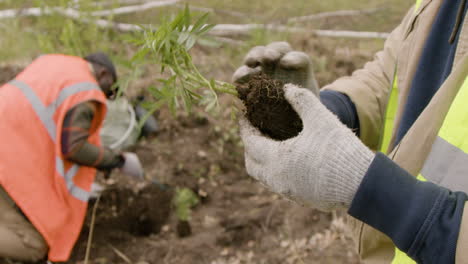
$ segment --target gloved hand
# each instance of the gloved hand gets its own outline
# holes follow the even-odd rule
[[[143,180],[144,178],[144,172],[142,166],[138,157],[135,153],[127,152],[123,152],[122,155],[124,159],[124,162],[122,167],[120,168],[122,173],[135,179],[136,180]]]
[[[233,83],[242,84],[248,82],[251,77],[259,72],[263,72],[271,77],[271,78],[281,80],[286,84],[291,83],[310,90],[317,95],[318,93],[318,85],[315,79],[312,68],[312,64],[308,55],[302,52],[292,50],[291,46],[286,42],[274,42],[266,46],[256,46],[249,51],[244,60],[244,65],[237,69],[233,76]]]
[[[286,98],[301,118],[303,122],[303,131],[296,137],[283,141],[276,141],[264,136],[245,119],[241,119],[241,137],[245,146],[245,161],[248,174],[261,182],[274,191],[299,202],[326,211],[349,207],[358,188],[374,157],[373,153],[346,127],[326,108],[313,93],[288,83],[284,88]]]

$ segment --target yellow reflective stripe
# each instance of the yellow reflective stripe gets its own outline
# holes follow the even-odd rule
[[[422,4],[422,0],[416,0],[414,11],[416,13],[421,5]]]
[[[383,133],[381,140],[380,147],[380,151],[383,153],[387,153],[392,135],[396,113],[398,105],[398,95],[399,91],[398,86],[398,78],[395,72],[395,75],[392,86],[392,90],[391,90],[388,102],[386,109]]]
[[[427,180],[423,175],[419,174],[417,177],[418,180],[425,182],[427,182]]]
[[[468,140],[466,140],[466,135],[468,135],[468,109],[467,105],[468,99],[468,77],[467,77],[450,107],[450,109],[439,132],[439,136],[444,139],[451,144],[462,150],[463,152],[468,153]]]
[[[391,264],[415,264],[417,263],[410,258],[403,252],[401,251],[397,248],[395,248],[395,256]]]

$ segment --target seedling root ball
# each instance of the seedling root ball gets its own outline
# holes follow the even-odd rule
[[[238,96],[243,102],[245,106],[245,115],[252,125],[259,129],[262,133],[276,140],[282,141],[296,136],[302,131],[303,127],[302,121],[296,112],[285,98],[283,88],[284,84],[280,81],[269,78],[266,74],[259,74],[252,77],[248,83],[237,86]]]

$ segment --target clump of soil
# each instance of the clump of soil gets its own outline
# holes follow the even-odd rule
[[[177,233],[178,237],[182,238],[190,236],[192,233],[191,227],[189,221],[179,220],[177,224],[176,230],[177,228]]]
[[[285,140],[296,136],[302,131],[303,127],[302,121],[299,116],[285,98],[283,89],[284,83],[278,80],[271,79],[264,73],[253,76],[247,84],[238,85],[237,90],[240,98],[243,102],[246,108],[245,114],[248,120],[264,134],[276,140]]]

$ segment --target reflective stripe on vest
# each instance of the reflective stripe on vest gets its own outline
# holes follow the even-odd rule
[[[380,146],[379,150],[383,153],[387,153],[389,149],[390,141],[391,140],[394,127],[394,123],[398,106],[398,97],[399,93],[398,84],[397,70],[395,68],[395,73],[391,91],[390,92],[389,99],[387,104],[384,122],[383,134],[381,138]]]
[[[13,80],[8,83],[19,89],[29,102],[44,126],[54,144],[57,144],[56,125],[53,117],[56,111],[63,102],[69,97],[80,92],[96,89],[100,89],[96,84],[88,82],[79,83],[64,88],[59,94],[56,100],[46,107],[35,93],[34,90],[25,83],[17,80]],[[65,181],[68,190],[71,195],[77,199],[85,202],[89,200],[90,193],[74,184],[74,178],[79,169],[79,165],[73,165],[66,173],[63,159],[59,157],[56,157],[56,170],[59,175],[62,176]]]
[[[421,5],[422,4],[422,0],[416,0],[415,6],[414,9],[415,11],[414,12],[416,13]]]
[[[379,151],[386,154],[389,152],[389,148],[393,133],[395,119],[398,106],[398,102],[399,92],[398,84],[397,67],[395,67],[394,76],[390,93],[386,109],[383,127],[383,131],[379,146]],[[423,1],[421,0],[416,0],[414,8],[414,14],[416,15],[420,8]]]
[[[426,179],[454,191],[459,191],[468,192],[468,182],[466,176],[468,172],[468,109],[467,105],[468,99],[468,78],[466,78],[456,97],[451,105],[448,113],[445,118],[442,126],[439,131],[438,135],[432,146],[431,151],[427,158],[421,171],[421,175]]]

